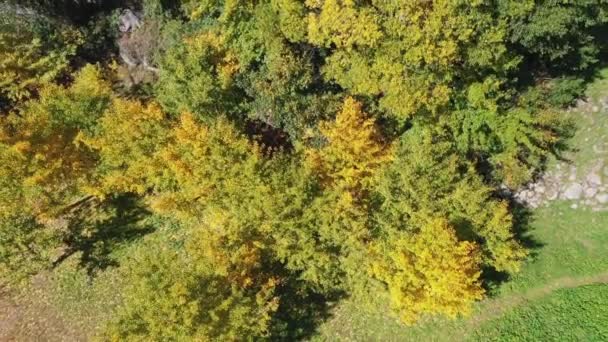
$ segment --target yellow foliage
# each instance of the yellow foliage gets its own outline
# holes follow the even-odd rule
[[[353,0],[325,0],[322,5],[317,1],[309,1],[306,2],[309,7],[320,7],[320,14],[310,13],[308,19],[308,28],[309,40],[315,44],[329,47],[332,44],[341,47],[349,48],[355,45],[362,46],[373,46],[382,37],[382,33],[378,24],[378,19],[376,13],[372,10],[368,8],[362,9],[358,9]]]
[[[363,190],[368,186],[375,171],[389,160],[391,155],[389,147],[383,143],[380,135],[375,126],[374,120],[366,117],[362,110],[361,104],[352,98],[346,98],[343,107],[333,122],[322,122],[318,128],[327,140],[327,145],[318,150],[307,150],[307,163],[320,177],[323,181],[341,189],[357,192]]]
[[[211,63],[216,66],[218,80],[222,89],[227,89],[231,85],[233,77],[239,70],[239,65],[238,60],[235,54],[228,50],[226,48],[225,36],[216,33],[211,31],[204,31],[192,37],[186,38],[185,42],[189,49],[191,54],[198,56],[203,55],[209,56]]]
[[[48,85],[40,90],[39,98],[29,102],[22,108],[20,116],[11,116],[2,121],[0,147],[4,149],[7,157],[11,156],[2,167],[12,171],[15,181],[20,183],[26,197],[21,199],[23,205],[33,209],[38,214],[57,210],[79,196],[83,195],[83,191],[91,181],[96,164],[96,156],[88,147],[78,143],[78,137],[82,131],[88,129],[101,114],[110,97],[110,87],[100,76],[99,69],[90,65],[84,67],[76,76],[73,85],[67,89],[57,85]]]
[[[0,95],[4,96],[13,101],[25,100],[43,86],[50,83],[69,67],[69,59],[75,55],[77,48],[83,41],[81,33],[73,29],[55,24],[54,28],[47,31],[45,36],[33,29],[34,24],[23,18],[16,19],[10,14],[3,14],[2,22],[0,22]]]
[[[411,234],[407,233],[389,241],[383,247],[375,246],[378,260],[372,263],[371,274],[387,284],[393,306],[399,313],[402,320],[408,324],[413,324],[424,314],[442,314],[452,317],[469,312],[472,302],[483,298],[484,291],[481,286],[480,277],[481,254],[476,243],[465,241],[458,241],[454,231],[444,219],[433,219],[423,226],[419,232]]]
[[[104,196],[108,194],[130,192],[142,194],[153,184],[161,170],[155,157],[157,149],[160,149],[168,137],[169,128],[164,115],[159,106],[155,103],[144,105],[138,101],[134,101],[116,98],[98,123],[99,129],[97,134],[93,136],[79,134],[78,141],[97,151],[101,157],[102,171],[97,180],[97,184],[88,189],[89,193],[94,193],[100,196]]]

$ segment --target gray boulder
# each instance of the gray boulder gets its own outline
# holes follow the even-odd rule
[[[586,179],[588,184],[595,185],[601,185],[602,183],[602,181],[601,176],[595,173],[590,173],[592,174],[587,175]]]
[[[122,32],[130,32],[136,29],[141,27],[142,24],[140,19],[134,12],[129,9],[125,9],[119,17],[119,30]]]
[[[584,190],[583,186],[581,184],[577,183],[571,183],[565,190],[563,194],[564,198],[567,199],[572,200],[576,200],[580,199],[583,194]]]

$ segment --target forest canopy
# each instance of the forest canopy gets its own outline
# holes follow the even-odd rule
[[[496,274],[507,276],[517,273],[528,252],[520,236],[518,211],[509,194],[541,173],[549,156],[561,154],[572,127],[559,113],[580,97],[586,82],[606,51],[605,31],[608,20],[608,2],[601,0],[403,0],[286,0],[76,1],[7,1],[0,3],[0,224],[0,286],[18,287],[76,254],[91,276],[113,249],[127,248],[129,255],[105,267],[118,267],[126,284],[118,307],[102,335],[108,340],[194,340],[297,339],[306,337],[304,326],[322,320],[321,308],[348,296],[385,299],[405,325],[430,315],[455,317],[469,313],[474,302],[484,298]],[[124,215],[136,210],[138,221],[152,222],[151,228],[133,235]]]

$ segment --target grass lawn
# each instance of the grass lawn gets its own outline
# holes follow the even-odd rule
[[[608,341],[608,285],[604,284],[591,285],[557,290],[551,294],[538,300],[513,310],[498,319],[485,324],[474,334],[473,339],[482,341]]]

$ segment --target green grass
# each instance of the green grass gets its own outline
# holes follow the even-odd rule
[[[474,335],[474,340],[486,341],[608,341],[608,285],[590,285],[576,288],[558,290],[550,295],[528,305],[513,310],[499,319],[489,322],[481,327]]]

